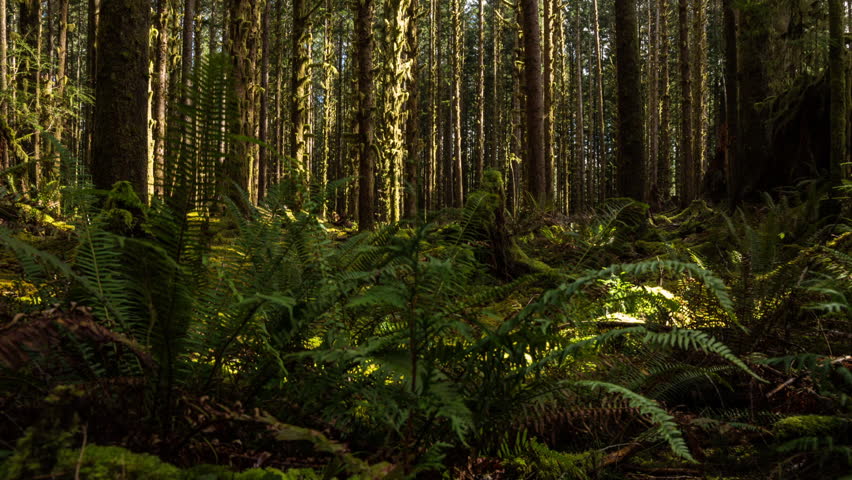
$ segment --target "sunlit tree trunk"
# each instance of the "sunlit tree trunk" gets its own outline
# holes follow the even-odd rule
[[[232,133],[249,138],[257,138],[259,123],[258,113],[260,85],[260,70],[255,60],[261,56],[261,40],[259,31],[265,0],[228,0],[229,14],[228,26],[229,50],[233,65],[232,70],[236,109],[236,115],[230,129]],[[231,142],[231,151],[224,166],[226,192],[230,198],[241,205],[240,195],[230,187],[231,182],[247,193],[249,200],[257,199],[255,162],[258,152],[258,146],[252,142],[238,140]]]
[[[169,43],[169,22],[170,10],[168,0],[158,0],[155,24],[157,31],[155,54],[155,76],[153,84],[153,96],[154,106],[153,110],[154,130],[154,193],[159,196],[164,193],[164,180],[166,143],[166,126],[169,83],[168,67],[169,55],[168,47]]]
[[[8,73],[7,52],[7,32],[6,0],[0,0],[0,91],[6,92],[8,88],[8,84],[7,77]],[[4,169],[10,167],[10,160],[9,149],[11,146],[6,144],[6,140],[0,137],[0,169]],[[8,106],[5,98],[0,98],[0,116],[8,122]]]
[[[451,54],[452,72],[452,112],[451,116],[453,129],[452,156],[452,176],[453,180],[452,191],[452,205],[457,208],[462,208],[464,200],[464,171],[462,153],[462,111],[461,107],[463,55],[463,7],[460,0],[451,0],[451,32],[452,50]]]

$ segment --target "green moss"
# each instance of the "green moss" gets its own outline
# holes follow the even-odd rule
[[[772,430],[774,435],[780,439],[786,439],[809,436],[820,436],[834,434],[849,429],[852,424],[848,419],[834,416],[808,415],[793,416],[782,419],[776,422],[773,426]]]
[[[64,448],[59,451],[55,459],[41,458],[33,447],[33,432],[19,440],[16,452],[0,466],[0,477],[7,480],[40,477],[48,477],[60,480],[75,478],[79,468],[79,479],[84,480],[279,480],[320,480],[319,476],[311,469],[292,469],[285,472],[274,468],[256,468],[237,473],[221,466],[203,465],[184,470],[165,462],[150,454],[134,453],[122,447],[90,445],[85,448],[81,456],[79,449]],[[68,444],[69,434],[56,439],[58,443]]]

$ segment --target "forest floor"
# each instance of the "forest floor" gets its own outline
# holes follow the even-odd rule
[[[151,261],[148,248],[169,249],[154,226],[155,212],[125,230],[57,229],[25,217],[5,221],[0,263],[0,463],[2,478],[303,479],[319,478],[584,479],[852,479],[852,226],[843,215],[825,216],[817,199],[772,199],[729,216],[699,200],[684,210],[650,215],[644,205],[617,199],[590,216],[523,215],[497,226],[486,208],[443,213],[431,226],[396,226],[365,237],[310,216],[277,218],[273,209],[256,212],[253,221],[223,220],[207,228],[213,241],[198,268],[206,269],[186,295],[191,305],[157,303],[182,287],[167,282],[168,265],[135,278],[125,271]],[[155,334],[166,311],[178,312],[162,335],[183,336],[179,345]],[[182,365],[163,377],[166,360]],[[186,351],[166,357],[162,345]],[[84,292],[97,278],[98,294]],[[129,326],[113,320],[126,313]]]

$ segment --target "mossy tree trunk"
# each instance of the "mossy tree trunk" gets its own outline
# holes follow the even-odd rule
[[[231,127],[231,132],[244,137],[257,138],[259,126],[260,72],[258,61],[261,56],[261,39],[259,29],[265,0],[228,0],[229,18],[228,46],[233,65],[232,71],[236,105],[235,119]],[[256,174],[254,170],[255,160],[259,152],[257,144],[246,141],[233,141],[224,169],[225,193],[238,203],[241,203],[240,196],[231,186],[231,182],[247,193],[249,199],[256,200]]]

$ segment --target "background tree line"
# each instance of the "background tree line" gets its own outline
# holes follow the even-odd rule
[[[119,180],[130,180],[140,194],[169,194],[168,122],[180,120],[179,105],[190,106],[191,72],[207,55],[225,54],[229,58],[235,116],[221,125],[235,140],[219,149],[221,169],[199,175],[215,177],[218,191],[232,196],[238,187],[254,203],[282,179],[305,187],[347,177],[354,179],[326,198],[326,211],[357,220],[362,228],[447,207],[461,207],[488,167],[506,175],[508,207],[514,212],[527,200],[563,213],[585,212],[612,196],[627,196],[657,205],[686,204],[701,196],[738,202],[755,193],[816,176],[840,183],[849,149],[847,33],[852,22],[852,5],[845,1],[788,2],[779,0],[617,0],[611,1],[385,0],[155,0],[0,0],[0,167],[20,169],[15,188],[42,191],[57,183],[62,167],[59,144],[87,166],[97,187],[107,188]]]

